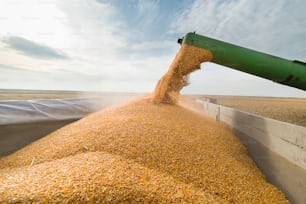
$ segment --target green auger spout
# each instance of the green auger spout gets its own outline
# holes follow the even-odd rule
[[[306,63],[301,61],[293,60],[293,61],[274,56],[264,53],[234,45],[229,43],[217,40],[203,36],[193,33],[187,33],[182,39],[178,39],[178,43],[182,44],[186,44],[197,47],[205,49],[210,51],[213,55],[211,62],[228,67],[261,77],[267,79],[271,80],[275,82],[293,87],[304,90],[306,90]]]

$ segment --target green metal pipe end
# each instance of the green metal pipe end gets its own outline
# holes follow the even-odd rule
[[[199,35],[194,32],[191,32],[186,34],[183,38],[178,39],[178,44],[186,44],[208,50],[212,52],[213,56],[212,62],[218,64],[267,79],[271,80],[275,82],[283,84],[304,90],[306,90],[306,63],[296,60],[292,61],[268,54],[242,47],[222,41],[206,37],[206,36]]]

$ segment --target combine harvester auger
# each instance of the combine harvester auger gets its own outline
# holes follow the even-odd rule
[[[292,61],[253,50],[225,42],[210,38],[194,33],[188,33],[182,38],[178,39],[178,43],[193,46],[207,50],[211,52],[213,56],[211,62],[254,75],[282,84],[297,88],[299,89],[306,90],[306,63],[296,60]]]

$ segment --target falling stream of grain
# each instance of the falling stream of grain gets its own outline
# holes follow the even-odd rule
[[[212,54],[210,51],[202,49],[196,47],[183,44],[167,72],[158,82],[152,96],[153,103],[165,103],[172,104],[176,103],[179,92],[182,88],[188,84],[188,74],[200,68],[200,64],[203,62],[210,61],[212,58]]]
[[[192,100],[179,95],[180,89],[187,83],[186,76],[191,72],[199,68],[201,62],[210,60],[212,56],[210,52],[186,45],[183,45],[168,71],[159,81],[153,94],[99,111],[54,132],[20,150],[6,157],[0,158],[0,203],[177,203],[288,203],[282,192],[267,182],[262,174],[248,155],[246,149],[225,125],[218,123],[202,114],[200,106]]]

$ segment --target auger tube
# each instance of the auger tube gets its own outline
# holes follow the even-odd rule
[[[211,51],[213,55],[211,62],[261,77],[267,79],[271,80],[275,82],[293,87],[304,90],[306,90],[306,63],[301,61],[293,60],[293,61],[274,56],[232,44],[214,39],[199,35],[195,33],[187,33],[183,38],[178,40],[178,43],[191,45],[197,47]]]

